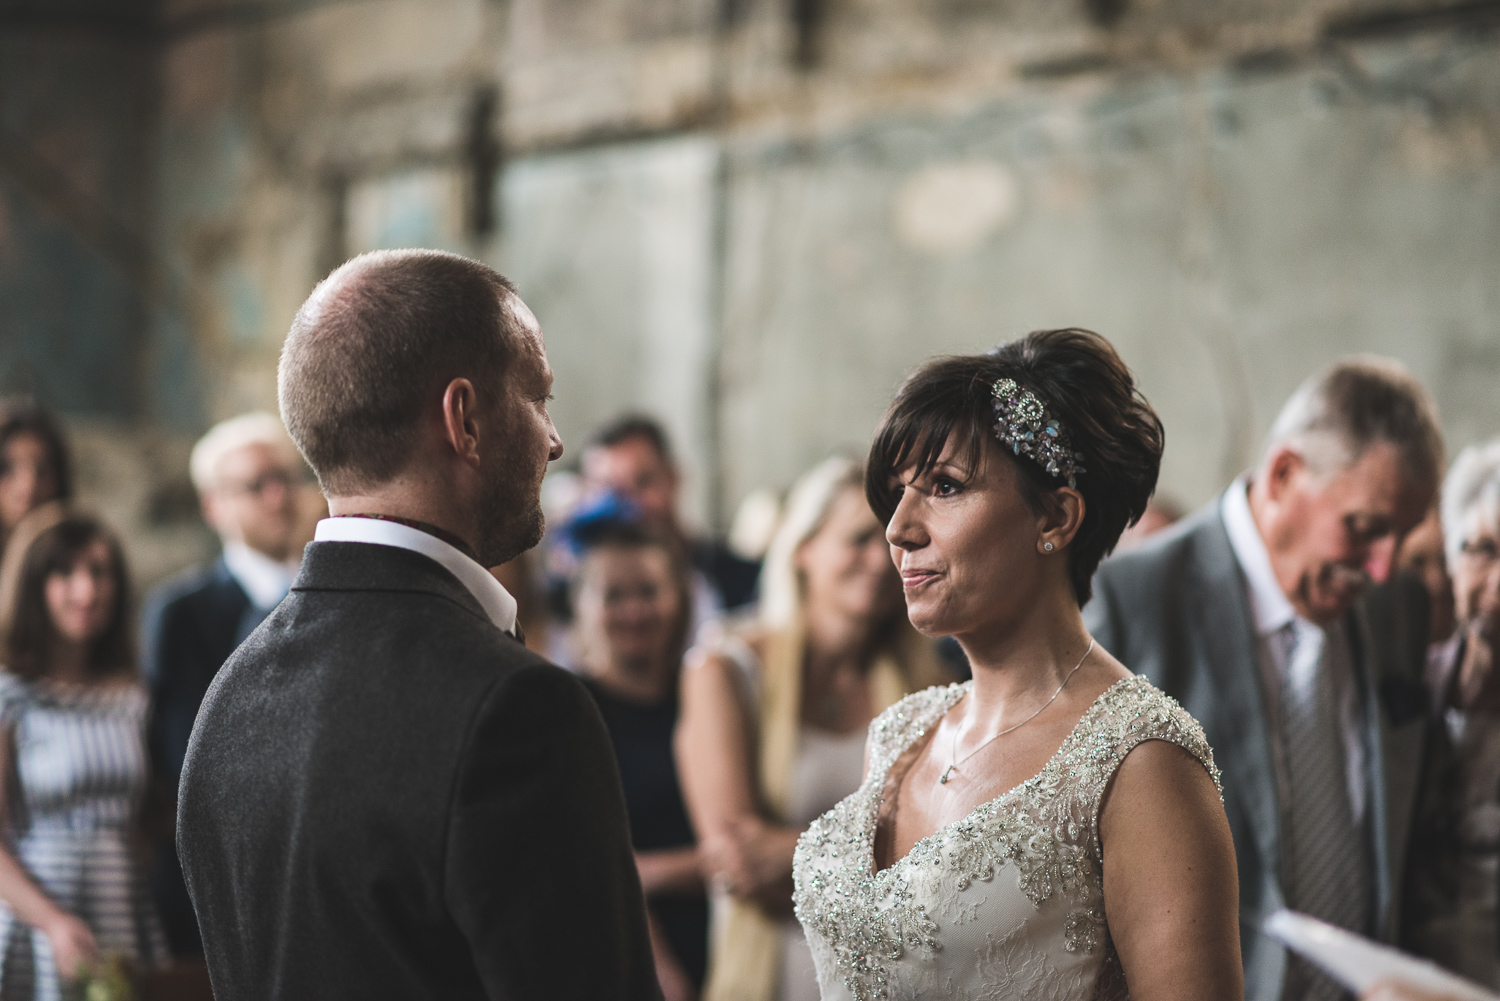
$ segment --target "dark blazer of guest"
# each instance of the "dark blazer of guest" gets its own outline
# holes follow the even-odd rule
[[[189,571],[164,583],[147,598],[143,615],[142,666],[154,703],[148,738],[154,765],[172,789],[176,789],[194,720],[208,687],[236,647],[258,626],[268,613],[254,606],[221,557],[207,565]]]
[[[1084,611],[1085,621],[1100,645],[1177,700],[1201,723],[1223,775],[1224,803],[1234,839],[1240,886],[1241,932],[1246,1001],[1276,1001],[1282,996],[1287,952],[1259,932],[1266,916],[1284,905],[1279,792],[1249,594],[1216,500],[1180,525],[1134,551],[1104,562],[1094,580],[1094,597]],[[1427,598],[1417,581],[1399,576],[1383,586],[1372,588],[1346,616],[1359,695],[1364,706],[1366,760],[1372,763],[1368,781],[1375,882],[1375,926],[1382,938],[1396,939],[1409,837],[1429,738],[1428,717],[1421,680],[1427,640]]]
[[[294,999],[570,999],[594,1001],[659,998],[617,769],[599,713],[579,680],[542,660],[494,625],[468,590],[437,562],[407,549],[358,543],[315,542],[309,546],[291,594],[232,656],[208,692],[193,732],[179,794],[178,852],[200,920],[214,992],[219,1001]]]
[[[254,606],[221,557],[207,565],[189,571],[160,585],[147,599],[143,615],[142,642],[142,668],[151,693],[152,708],[147,737],[155,786],[166,798],[163,808],[170,814],[193,724],[207,688],[232,652],[268,614]],[[196,919],[183,881],[172,839],[166,837],[153,851],[152,885],[172,952],[178,956],[202,953]]]

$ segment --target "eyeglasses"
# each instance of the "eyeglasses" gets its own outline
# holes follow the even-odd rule
[[[1460,547],[1460,552],[1476,564],[1488,566],[1500,561],[1500,543],[1487,537],[1475,540],[1465,540]]]
[[[278,487],[284,491],[290,491],[302,482],[302,478],[288,471],[268,471],[247,482],[239,483],[224,483],[221,489],[228,493],[240,495],[252,495],[258,498],[273,487]]]

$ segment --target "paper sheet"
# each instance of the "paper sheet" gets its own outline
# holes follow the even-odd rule
[[[1395,978],[1422,989],[1439,992],[1458,1001],[1500,1001],[1500,997],[1471,982],[1447,972],[1429,962],[1299,913],[1283,909],[1269,916],[1262,927],[1266,935],[1309,960],[1358,995],[1385,978]]]

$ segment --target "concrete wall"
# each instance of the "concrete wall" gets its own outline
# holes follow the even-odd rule
[[[515,277],[544,325],[558,379],[557,422],[570,443],[622,408],[654,409],[679,438],[696,518],[721,525],[750,488],[782,485],[830,449],[860,450],[900,376],[933,352],[978,350],[1037,326],[1091,325],[1117,342],[1168,424],[1163,490],[1188,504],[1204,500],[1248,460],[1281,399],[1310,370],[1344,351],[1377,351],[1405,359],[1435,390],[1454,446],[1500,429],[1493,387],[1500,361],[1500,4],[1491,0],[1016,0],[251,0],[166,0],[152,13],[148,60],[159,81],[143,203],[156,287],[140,324],[110,326],[79,367],[33,339],[37,370],[66,373],[55,399],[77,413],[95,371],[126,401],[109,407],[161,435],[187,437],[218,417],[274,402],[274,359],[293,312],[316,280],[349,254],[374,247],[436,245],[486,258]],[[18,71],[20,93],[46,77]],[[23,279],[0,265],[0,289]]]

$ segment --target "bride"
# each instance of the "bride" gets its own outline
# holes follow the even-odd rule
[[[1239,999],[1242,995],[1235,862],[1215,766],[1199,725],[1174,702],[1092,642],[1080,615],[1094,569],[1128,524],[1140,516],[1155,486],[1162,448],[1162,427],[1109,342],[1085,330],[1036,332],[986,355],[938,359],[908,377],[883,421],[871,451],[866,487],[902,575],[910,621],[924,634],[956,636],[973,666],[973,682],[909,695],[871,723],[864,784],[803,834],[795,855],[796,909],[812,949],[824,1001],[905,999]]]

